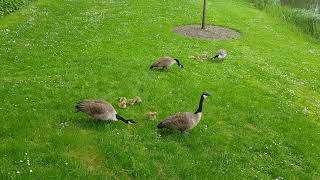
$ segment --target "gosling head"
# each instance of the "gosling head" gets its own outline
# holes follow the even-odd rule
[[[180,68],[184,68],[184,67],[180,62],[178,59],[174,59],[177,63]]]

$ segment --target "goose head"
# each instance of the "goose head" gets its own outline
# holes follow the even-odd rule
[[[202,95],[203,98],[208,98],[206,97],[211,96],[211,94],[207,92],[203,92]]]
[[[136,122],[131,119],[127,120],[125,120],[125,123],[130,125],[131,124],[135,124]]]
[[[178,59],[174,59],[177,63],[180,68],[184,68],[184,67],[180,62]]]

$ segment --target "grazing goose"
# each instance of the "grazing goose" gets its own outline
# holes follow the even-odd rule
[[[178,66],[181,68],[183,68],[183,66],[178,59],[173,58],[169,57],[163,57],[159,58],[157,62],[156,62],[150,66],[150,69],[157,68],[167,69],[171,67],[173,64],[178,63]]]
[[[190,129],[194,128],[199,122],[201,120],[202,112],[203,100],[211,94],[204,92],[201,96],[199,106],[196,112],[192,113],[193,112],[181,112],[177,113],[174,115],[167,118],[163,121],[156,127],[159,129],[165,128],[170,129],[177,129],[183,132]]]
[[[99,100],[83,100],[78,103],[75,106],[77,110],[85,113],[98,120],[104,120],[104,121],[108,120],[112,121],[116,121],[120,120],[128,124],[131,124],[136,123],[132,120],[127,120],[122,117],[119,115],[118,115],[113,106],[109,103],[105,101]]]
[[[223,60],[227,55],[227,51],[223,49],[222,49],[218,50],[218,51],[215,55],[215,56],[210,59],[216,59],[217,58]]]

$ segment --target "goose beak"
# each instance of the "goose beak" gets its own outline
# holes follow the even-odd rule
[[[131,125],[137,123],[135,121],[131,120],[127,120],[127,124]]]
[[[211,96],[211,94],[207,92],[204,92],[203,95],[207,96]]]

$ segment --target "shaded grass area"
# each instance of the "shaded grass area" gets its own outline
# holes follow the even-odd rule
[[[293,9],[288,7],[284,7],[280,5],[280,1],[278,0],[252,0],[256,7],[266,10],[271,14],[278,17],[282,17],[283,19],[284,20],[293,24],[300,28],[304,32],[309,34],[317,39],[320,39],[320,14],[315,13],[308,10],[300,9]]]
[[[29,7],[0,20],[0,68],[1,130],[0,128],[1,178],[82,178],[117,177],[122,179],[137,178],[170,178],[203,179],[212,177],[221,178],[256,178],[263,179],[281,177],[288,179],[318,179],[320,175],[319,161],[320,139],[319,127],[320,105],[319,65],[320,45],[281,19],[256,9],[244,0],[208,1],[208,24],[220,25],[239,30],[242,34],[242,38],[231,41],[214,41],[186,38],[171,32],[176,26],[200,22],[201,2],[190,0],[184,2],[176,1],[130,1],[40,0]],[[136,119],[138,124],[131,126],[121,123],[96,123],[82,114],[74,113],[74,103],[85,98],[99,98],[107,100],[116,106],[118,98],[122,96],[132,97],[137,95],[142,98],[143,104],[123,110],[116,108],[122,116]],[[177,132],[170,133],[157,131],[156,126],[162,119],[178,111],[194,111],[198,104],[200,94],[206,90],[214,94],[205,102],[203,119],[189,135],[184,136]],[[149,71],[149,65],[159,57],[167,55],[177,57],[185,66],[184,71],[175,66],[169,72]],[[198,62],[187,58],[191,55],[213,52],[221,48],[227,49],[230,57],[222,63]],[[156,111],[159,115],[155,121],[146,120],[145,113],[149,111]]]
[[[0,18],[13,12],[19,9],[25,5],[28,4],[34,0],[0,0]]]

